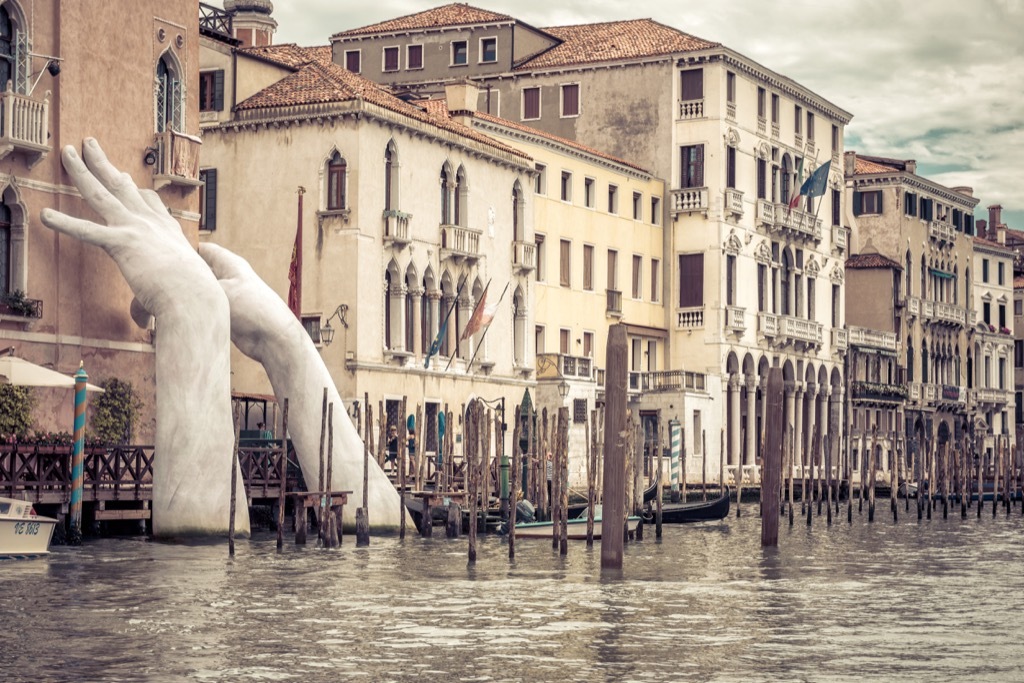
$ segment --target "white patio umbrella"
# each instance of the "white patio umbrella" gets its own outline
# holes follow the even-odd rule
[[[18,386],[70,388],[75,388],[75,380],[73,376],[63,374],[14,356],[0,356],[0,384],[10,384]],[[86,384],[87,391],[104,392],[102,388],[92,384]]]

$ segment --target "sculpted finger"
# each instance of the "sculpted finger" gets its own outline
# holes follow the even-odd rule
[[[150,206],[143,198],[133,179],[126,173],[122,173],[111,164],[96,140],[88,137],[83,144],[83,155],[87,166],[92,173],[113,196],[131,211],[146,214],[152,210]]]
[[[227,249],[218,245],[210,243],[201,243],[198,248],[200,256],[206,261],[217,278],[222,279],[244,277],[252,272],[251,266],[241,257]]]
[[[72,146],[68,145],[62,151],[62,160],[65,168],[75,185],[91,208],[101,215],[108,224],[125,224],[131,220],[131,215],[122,202],[113,196],[88,167]]]
[[[147,204],[149,208],[161,217],[170,217],[170,213],[167,206],[163,202],[160,196],[156,191],[149,189],[140,189],[139,192],[143,201]]]
[[[41,222],[47,227],[58,232],[68,235],[97,246],[107,249],[116,244],[118,231],[111,228],[94,223],[90,221],[76,218],[45,207],[40,214]]]

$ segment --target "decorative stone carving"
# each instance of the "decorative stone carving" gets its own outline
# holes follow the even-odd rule
[[[738,255],[738,254],[742,248],[742,243],[736,233],[735,229],[731,229],[729,234],[723,245],[723,250],[732,255]]]

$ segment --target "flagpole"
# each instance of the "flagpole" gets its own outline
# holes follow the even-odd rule
[[[490,327],[490,323],[488,323],[481,336],[480,342],[477,346],[466,368],[467,373],[469,372],[480,349],[483,345],[483,342]],[[510,283],[507,283],[495,306],[496,307],[501,303]]]
[[[468,279],[468,277],[462,280],[462,282],[457,289],[457,291],[450,308],[441,326],[446,326],[449,319],[456,306],[458,305],[459,297]],[[458,345],[457,341],[455,351],[450,353],[449,356],[448,363],[445,368],[445,371],[447,371],[456,352],[457,354]]]
[[[459,346],[463,340],[457,329],[456,332],[456,348],[453,353],[449,354],[449,358],[444,371],[445,373],[449,369],[452,362],[458,352]],[[483,296],[485,299],[487,290],[491,281],[490,279],[489,279],[483,290]],[[472,320],[472,313],[471,315],[470,321],[467,321],[467,326]],[[466,280],[464,280],[463,285],[465,284]]]

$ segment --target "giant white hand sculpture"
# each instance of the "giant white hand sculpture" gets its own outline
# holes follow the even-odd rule
[[[345,526],[355,526],[355,508],[361,505],[362,493],[364,444],[353,426],[332,378],[309,335],[279,295],[266,284],[243,258],[218,245],[202,243],[199,250],[227,294],[230,306],[232,340],[243,353],[262,364],[279,401],[289,400],[288,428],[308,487],[314,488],[318,481],[323,388],[328,388],[328,401],[334,404],[333,454],[331,490],[351,490],[355,493],[344,510]],[[374,459],[370,457],[368,477],[369,524],[376,530],[397,529],[400,522],[400,503],[397,491]]]
[[[158,320],[155,344],[156,376],[156,432],[153,480],[153,534],[162,537],[221,535],[228,531],[230,482],[233,453],[233,426],[230,397],[230,324],[227,296],[154,191],[138,189],[130,177],[112,166],[94,139],[87,138],[83,146],[84,163],[71,145],[61,151],[64,167],[90,207],[100,215],[106,226],[45,208],[40,215],[44,226],[103,248],[115,261],[135,295],[138,305],[133,305],[133,318],[143,317],[138,304]],[[248,507],[238,504],[234,524],[237,535],[249,535]]]

